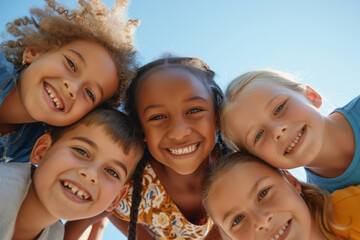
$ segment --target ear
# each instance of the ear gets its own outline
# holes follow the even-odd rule
[[[37,58],[44,53],[37,47],[35,46],[28,46],[25,50],[23,54],[23,58],[26,62],[26,63],[30,64],[31,63]]]
[[[106,211],[111,212],[119,203],[127,194],[129,189],[130,185],[129,183],[126,183],[123,187],[119,194],[116,196],[114,200],[111,204],[106,210]]]
[[[314,106],[319,109],[322,104],[322,97],[314,90],[309,86],[307,84],[305,91],[305,96],[312,104]]]
[[[282,170],[284,171],[284,176],[286,180],[290,183],[299,194],[301,193],[301,187],[300,183],[291,173],[286,170]]]
[[[33,164],[37,164],[38,165],[40,161],[41,161],[49,147],[50,147],[52,143],[52,139],[50,135],[46,133],[47,134],[44,134],[40,137],[38,139],[35,144],[33,148],[30,156],[30,160]]]

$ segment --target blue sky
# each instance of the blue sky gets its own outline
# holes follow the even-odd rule
[[[335,107],[343,105],[359,94],[360,85],[359,81],[360,57],[360,1],[354,0],[271,0],[257,0],[253,1],[233,0],[220,1],[205,0],[133,0],[129,6],[129,17],[141,19],[141,23],[136,32],[136,47],[139,52],[139,62],[144,64],[159,57],[168,51],[181,56],[192,56],[200,58],[209,64],[216,73],[216,80],[224,90],[230,81],[239,75],[247,71],[264,68],[272,68],[288,72],[297,76],[300,81],[308,84],[321,93],[325,100],[325,105],[320,109],[325,115]],[[0,2],[0,31],[4,30],[5,23],[15,18],[28,14],[28,10],[31,5],[43,6],[43,0],[14,0]],[[109,225],[105,232],[104,239],[124,239],[119,232]],[[114,0],[104,0],[110,6]],[[66,0],[65,4],[72,1]]]

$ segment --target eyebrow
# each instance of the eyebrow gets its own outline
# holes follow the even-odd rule
[[[267,178],[268,178],[268,176],[264,176],[266,177],[263,177],[257,180],[250,190],[248,196],[247,194],[247,198],[250,198],[251,194],[252,196],[256,190],[261,182]],[[227,218],[233,214],[233,213],[237,208],[236,206],[232,208],[225,213],[223,218],[222,221],[223,223],[226,219]]]
[[[206,99],[200,96],[195,96],[191,97],[187,99],[184,100],[184,102],[190,102],[196,100],[200,100],[207,104],[209,102]],[[144,113],[150,109],[157,108],[164,106],[165,105],[159,104],[153,104],[155,105],[150,105],[145,108],[143,112]]]
[[[73,137],[72,140],[79,140],[85,142],[89,145],[97,150],[98,150],[98,146],[91,140],[89,138],[83,137]],[[114,163],[120,167],[121,168],[122,168],[125,173],[125,178],[128,174],[128,171],[126,166],[121,162],[116,160],[114,160]]]

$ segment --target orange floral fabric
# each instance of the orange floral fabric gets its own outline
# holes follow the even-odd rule
[[[144,224],[153,232],[157,235],[157,239],[175,239],[179,240],[184,239],[203,239],[208,234],[214,224],[209,217],[204,225],[194,225],[185,218],[165,190],[150,164],[148,163],[144,170],[143,179],[143,186],[142,197],[139,209],[138,222]],[[127,195],[114,210],[115,215],[121,219],[128,221],[130,220],[130,214],[132,190],[132,186],[131,186]]]

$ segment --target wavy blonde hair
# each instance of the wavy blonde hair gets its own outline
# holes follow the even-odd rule
[[[297,92],[301,93],[305,90],[305,85],[294,80],[292,76],[288,74],[279,71],[273,70],[267,69],[269,70],[261,70],[251,71],[241,75],[233,80],[228,86],[225,92],[225,98],[220,111],[220,118],[221,128],[222,134],[228,146],[237,151],[244,149],[243,145],[240,140],[227,126],[226,121],[232,113],[231,109],[232,109],[235,99],[247,85],[254,81],[261,80],[265,81],[272,82],[288,88]]]
[[[332,229],[346,230],[349,226],[342,226],[336,223],[333,219],[333,212],[331,196],[327,191],[318,186],[302,182],[300,182],[302,195],[301,195],[308,208],[313,219],[321,232],[326,239],[333,240],[338,239]],[[284,171],[274,167],[253,155],[245,151],[231,153],[215,163],[208,172],[204,183],[202,195],[203,206],[211,218],[211,212],[208,205],[209,199],[213,191],[213,187],[218,179],[219,179],[233,168],[241,164],[252,162],[263,164],[281,175],[285,177],[286,173]]]
[[[21,67],[23,52],[29,46],[35,46],[40,50],[44,52],[53,51],[58,49],[62,46],[76,40],[83,40],[94,41],[105,47],[113,59],[117,68],[118,76],[120,83],[113,97],[105,103],[110,106],[118,106],[129,80],[132,78],[137,66],[135,59],[135,49],[133,43],[133,38],[135,27],[139,25],[139,20],[128,20],[126,8],[127,4],[127,0],[116,0],[111,10],[100,0],[79,0],[77,9],[69,9],[52,0],[45,0],[47,4],[44,9],[34,8],[30,8],[30,17],[26,16],[15,20],[6,24],[7,32],[14,38],[1,43],[1,49],[6,55],[8,60],[12,62],[19,68]]]

